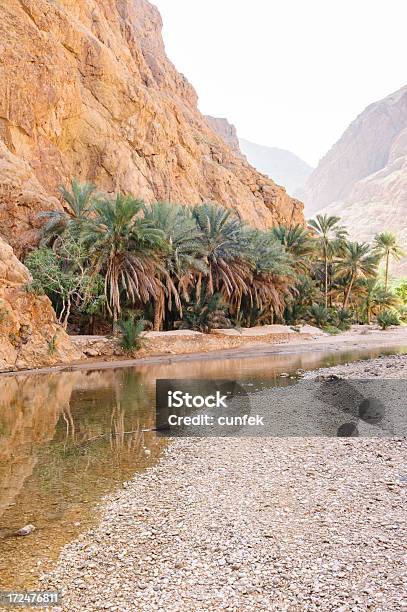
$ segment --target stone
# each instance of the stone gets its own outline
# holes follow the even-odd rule
[[[34,532],[36,528],[34,525],[30,524],[29,524],[16,531],[14,535],[17,536],[21,537],[29,535],[33,532]]]

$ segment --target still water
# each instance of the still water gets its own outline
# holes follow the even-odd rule
[[[281,379],[281,372],[294,373],[300,369],[312,369],[380,355],[407,351],[399,347],[384,350],[355,350],[343,352],[315,351],[299,354],[281,354],[258,358],[191,361],[139,367],[2,377],[0,381],[0,590],[37,587],[38,577],[52,566],[62,546],[93,525],[98,516],[98,503],[103,496],[117,489],[136,472],[145,469],[158,461],[167,441],[150,430],[154,427],[155,382],[157,378],[219,378],[250,382],[259,387],[294,383],[295,379]],[[28,524],[35,524],[36,530],[26,538],[13,536],[15,531]]]

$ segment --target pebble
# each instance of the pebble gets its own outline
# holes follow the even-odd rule
[[[21,528],[14,533],[15,536],[23,537],[21,536],[27,536],[34,532],[36,528],[34,525],[30,524]]]

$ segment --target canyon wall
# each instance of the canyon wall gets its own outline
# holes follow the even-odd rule
[[[232,150],[236,155],[245,159],[243,154],[240,148],[239,139],[237,133],[236,127],[232,124],[225,118],[220,118],[207,115],[206,114],[205,118],[207,122],[213,131],[219,135],[222,139]]]
[[[242,219],[260,228],[303,220],[302,203],[288,196],[285,190],[257,172],[213,131],[197,108],[197,93],[167,58],[161,34],[162,23],[157,9],[145,0],[8,0],[0,4],[0,332],[0,370],[18,369],[75,359],[80,356],[56,321],[49,298],[35,296],[25,290],[30,274],[19,261],[38,241],[41,224],[38,212],[64,207],[57,188],[62,184],[67,186],[72,178],[93,182],[107,194],[122,191],[147,201],[164,200],[189,204],[213,200],[236,210]]]
[[[197,97],[193,88],[167,58],[161,35],[161,19],[157,9],[144,0],[9,0],[0,6],[0,199],[0,233],[15,249],[19,257],[36,240],[38,225],[37,213],[40,209],[61,207],[57,187],[74,177],[96,183],[99,188],[110,193],[121,190],[149,201],[164,200],[194,204],[203,201],[216,201],[235,209],[244,220],[258,227],[303,220],[302,204],[288,196],[284,189],[257,172],[230,148],[210,127],[197,108]]]

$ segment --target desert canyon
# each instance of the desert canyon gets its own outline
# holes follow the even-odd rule
[[[161,34],[162,22],[158,10],[146,0],[124,0],[119,3],[108,0],[62,0],[57,3],[50,0],[9,0],[0,7],[0,168],[0,246],[2,310],[10,313],[9,292],[24,291],[28,276],[19,262],[38,241],[41,220],[37,218],[40,211],[62,208],[57,186],[68,183],[72,177],[93,182],[108,193],[125,192],[150,202],[158,200],[190,204],[213,201],[234,209],[243,220],[256,227],[265,228],[277,223],[303,222],[303,205],[287,194],[285,189],[251,167],[244,157],[213,130],[198,109],[196,91],[167,58]],[[13,338],[19,349],[17,358],[10,344],[9,324],[1,323],[0,338],[8,348],[3,359],[11,369],[29,354],[32,365],[55,362],[77,354],[61,330],[53,351],[48,350],[54,334],[44,334],[44,320],[55,326],[50,303],[43,301],[44,308],[24,308],[24,328],[18,322],[23,301],[13,299]],[[14,247],[15,258],[7,245]],[[35,340],[35,351],[29,348]],[[20,341],[23,334],[28,342]]]

